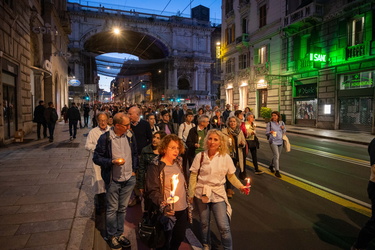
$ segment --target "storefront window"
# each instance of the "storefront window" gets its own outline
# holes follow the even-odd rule
[[[340,112],[340,125],[364,125],[371,126],[372,116],[372,98],[368,97],[359,97],[357,98],[353,98],[341,99]]]
[[[295,102],[296,114],[296,119],[309,119],[314,120],[316,119],[317,105],[317,100],[315,99],[311,100],[305,100],[297,101]]]
[[[361,72],[353,74],[347,75],[341,75],[340,80],[340,90],[355,89],[365,88],[369,88],[374,86],[374,81],[375,71],[368,71],[366,72]]]

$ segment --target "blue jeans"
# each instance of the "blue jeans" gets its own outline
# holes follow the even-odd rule
[[[109,238],[113,236],[119,236],[123,233],[127,207],[129,202],[130,196],[132,192],[136,182],[136,177],[132,176],[129,180],[122,182],[116,182],[112,180],[110,184],[107,187],[107,191],[106,196],[107,202],[106,221],[107,235]]]
[[[277,145],[273,143],[269,145],[273,153],[273,157],[271,163],[272,167],[273,165],[278,172],[279,170],[279,160],[283,147],[282,143],[281,145]]]
[[[232,238],[230,226],[230,221],[228,216],[226,212],[227,208],[225,201],[214,203],[213,202],[209,203],[203,203],[202,200],[195,197],[195,201],[197,206],[201,222],[202,234],[202,238],[203,244],[209,244],[210,220],[211,211],[212,211],[218,228],[221,235],[221,240],[223,247],[223,249],[228,250],[232,250]]]

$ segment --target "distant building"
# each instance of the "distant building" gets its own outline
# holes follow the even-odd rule
[[[223,0],[222,49],[222,77],[224,81],[221,90],[222,99],[226,99],[229,104],[239,103],[241,109],[249,105],[259,118],[260,107],[268,107],[285,115],[287,124],[330,129],[345,129],[375,132],[374,121],[375,58],[373,42],[375,35],[373,25],[374,16],[371,2],[363,0],[334,0],[330,1],[318,0],[313,1],[275,0],[264,1],[256,0]]]

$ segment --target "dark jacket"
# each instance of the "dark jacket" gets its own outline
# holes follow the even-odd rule
[[[42,105],[39,105],[35,108],[34,113],[34,117],[33,121],[37,123],[46,123],[45,116],[44,118],[44,113],[46,108]]]
[[[154,158],[158,156],[158,155],[153,152],[152,145],[150,144],[148,145],[142,149],[142,151],[140,155],[139,166],[137,176],[137,185],[136,183],[137,188],[141,189],[145,189],[145,175],[148,167],[151,163]]]
[[[67,114],[67,118],[71,121],[77,121],[81,120],[81,116],[79,111],[77,107],[72,106],[72,107],[68,109]]]
[[[190,129],[188,136],[186,140],[186,144],[188,148],[187,152],[187,156],[189,160],[190,163],[192,163],[194,159],[195,155],[195,151],[196,149],[195,144],[198,143],[199,138],[198,133],[198,126],[197,126]],[[206,135],[207,133],[207,128],[204,129],[205,133]]]
[[[165,163],[161,161],[161,156],[159,156],[154,158],[149,166],[148,165],[147,172],[146,180],[147,186],[147,194],[148,198],[152,201],[152,203],[159,207],[163,200],[164,202],[164,183],[169,183],[170,183],[168,179],[167,182],[166,182],[164,172],[163,170],[166,164]],[[182,158],[178,156],[177,161],[181,171],[181,173],[184,173],[182,169]],[[186,183],[186,175],[185,177],[185,185]]]
[[[114,165],[112,162],[112,153],[111,140],[110,136],[109,131],[107,131],[99,137],[94,153],[93,159],[94,163],[101,167],[101,175],[107,187],[110,183],[112,178],[112,170]],[[135,174],[138,169],[138,158],[136,141],[133,133],[129,130],[132,136],[125,136],[128,140],[131,149],[132,161],[132,170]]]
[[[138,155],[140,155],[142,151],[143,148],[152,142],[152,133],[150,125],[147,121],[141,119],[135,127],[132,123],[131,125],[132,131],[133,131],[137,141],[137,149]]]
[[[374,163],[375,165],[375,137],[370,143],[368,147],[368,151],[370,158],[370,165],[371,167]]]
[[[220,119],[221,123],[222,124],[218,125],[218,118],[216,115],[212,117],[210,121],[210,129],[214,129],[214,128],[218,129],[222,130],[221,129],[225,127],[225,122],[223,116],[220,116]],[[216,119],[216,123],[215,121]]]
[[[165,124],[162,120],[159,124],[156,125],[158,126],[160,130],[165,132]],[[172,122],[171,124],[170,122],[167,124],[169,129],[171,132],[171,133],[176,134],[173,128]]]
[[[46,108],[44,113],[45,121],[48,123],[56,123],[56,122],[58,119],[58,115],[56,109],[51,107],[47,107],[49,108]]]

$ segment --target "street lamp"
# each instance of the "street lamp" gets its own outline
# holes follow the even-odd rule
[[[115,35],[119,35],[120,33],[120,29],[118,27],[114,27],[116,28],[113,28],[113,32]]]

